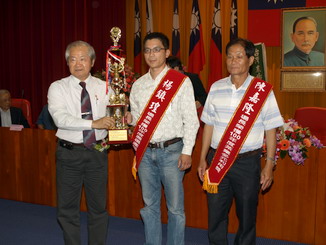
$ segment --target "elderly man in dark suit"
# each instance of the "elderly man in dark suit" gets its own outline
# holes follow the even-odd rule
[[[11,106],[11,96],[9,91],[1,88],[0,93],[0,126],[3,127],[9,127],[13,124],[23,125],[25,129],[26,128],[30,128],[30,126],[28,122],[24,116],[22,111],[20,108],[12,107]]]

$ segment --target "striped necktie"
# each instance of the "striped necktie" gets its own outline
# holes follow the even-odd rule
[[[81,82],[79,83],[82,88],[81,97],[81,110],[82,118],[88,120],[93,120],[91,104],[90,98],[89,94],[86,89],[86,84],[85,82]],[[83,142],[86,147],[90,149],[93,149],[93,144],[96,143],[95,130],[96,129],[91,129],[93,130],[83,130]]]

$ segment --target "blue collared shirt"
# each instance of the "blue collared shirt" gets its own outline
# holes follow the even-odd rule
[[[224,132],[230,121],[234,113],[241,101],[250,83],[254,77],[249,75],[242,86],[237,89],[231,82],[230,76],[215,82],[211,87],[202,113],[201,120],[206,124],[215,126],[214,127],[211,144],[212,148],[216,149],[222,137]],[[280,113],[273,91],[269,95],[259,115],[254,124],[239,153],[242,153],[263,147],[264,132],[271,129],[276,128],[283,125],[283,119]]]

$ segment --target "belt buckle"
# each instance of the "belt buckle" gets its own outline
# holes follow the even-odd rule
[[[64,149],[65,148],[69,150],[72,150],[73,148],[73,144],[71,143],[66,142],[61,140],[59,143],[60,143],[60,147],[61,145]]]
[[[154,142],[156,143],[151,143],[152,147],[150,148],[164,148],[164,142]]]

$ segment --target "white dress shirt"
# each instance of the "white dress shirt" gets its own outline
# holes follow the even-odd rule
[[[10,127],[12,124],[10,110],[9,108],[7,111],[2,110],[2,108],[0,108],[1,118],[1,123],[2,127]]]
[[[159,123],[150,141],[152,143],[167,141],[177,137],[183,138],[184,146],[182,152],[184,154],[191,155],[193,147],[195,143],[197,133],[199,126],[199,122],[194,97],[194,93],[192,84],[189,78],[186,78],[167,109],[162,119]],[[167,72],[170,69],[166,66],[160,74],[153,80],[149,72],[138,79],[133,85],[131,90],[130,99],[131,111],[133,118],[132,124],[135,125],[153,93],[163,77]]]
[[[82,88],[79,84],[80,80],[71,75],[70,76],[54,82],[50,86],[48,92],[48,109],[58,129],[56,135],[58,138],[75,143],[83,143],[83,130],[91,130],[92,120],[82,119],[81,112],[81,94]],[[109,95],[106,94],[106,83],[103,81],[90,75],[84,82],[86,83],[86,88],[89,94],[92,108],[93,120],[96,120],[106,116],[106,111],[109,100]],[[100,140],[106,137],[107,133],[107,130],[99,130],[95,129],[96,140]]]

